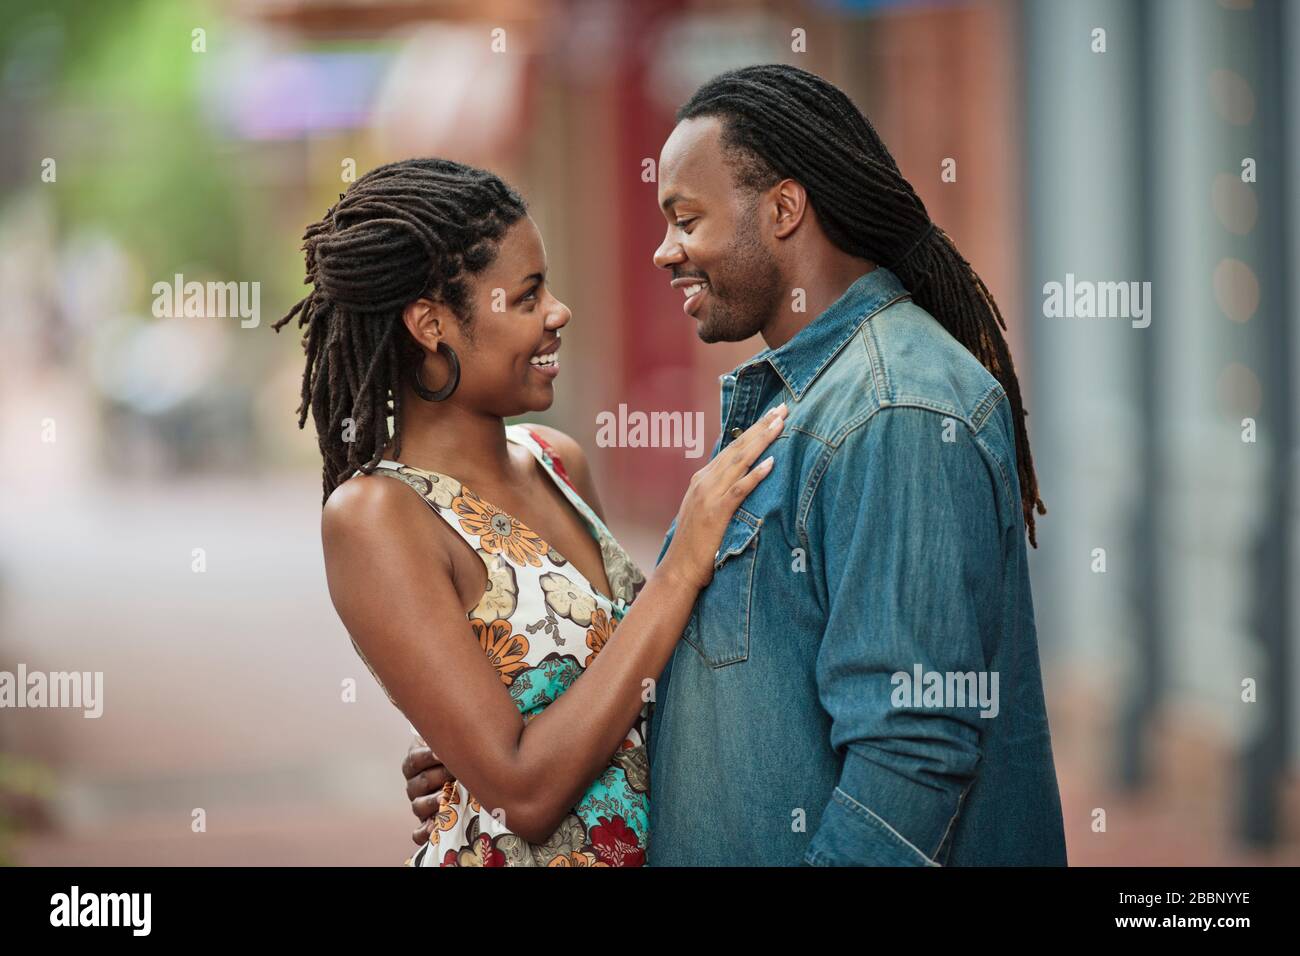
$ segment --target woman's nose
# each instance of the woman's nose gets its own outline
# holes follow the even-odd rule
[[[568,306],[556,299],[554,308],[548,313],[546,327],[555,330],[562,328],[568,324],[572,316],[571,311]]]

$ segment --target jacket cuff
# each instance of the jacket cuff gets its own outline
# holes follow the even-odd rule
[[[965,791],[958,795],[919,784],[877,763],[868,761],[850,750],[846,755],[843,770],[804,861],[816,865],[939,866],[936,857],[955,821]]]

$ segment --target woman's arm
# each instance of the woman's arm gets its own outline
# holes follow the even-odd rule
[[[527,725],[472,632],[453,581],[447,537],[430,529],[439,519],[403,485],[380,478],[356,478],[339,487],[324,510],[323,535],[330,592],[341,619],[399,707],[448,768],[488,810],[503,809],[505,826],[531,842],[543,842],[608,763],[642,710],[643,681],[657,679],[677,643],[700,589],[708,583],[725,526],[746,496],[770,470],[770,460],[750,468],[781,430],[784,406],[776,416],[763,419],[693,477],[680,511],[674,543],[600,654],[566,692]]]

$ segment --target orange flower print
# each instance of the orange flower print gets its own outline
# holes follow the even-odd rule
[[[458,516],[463,531],[479,538],[479,547],[488,554],[503,554],[516,565],[542,566],[541,557],[549,551],[548,544],[516,519],[484,501],[466,488],[452,501],[452,510]]]
[[[529,641],[524,635],[514,634],[509,621],[503,620],[496,620],[490,623],[477,619],[471,619],[470,625],[489,660],[497,669],[504,684],[512,684],[517,673],[528,667],[524,659],[529,651]]]
[[[610,618],[603,609],[597,608],[592,615],[591,625],[586,636],[586,645],[592,652],[585,660],[584,667],[589,666],[605,645],[613,634],[617,622]]]
[[[459,803],[459,793],[453,780],[443,787],[443,793],[447,795],[447,799],[441,803],[438,811],[432,821],[437,832],[444,832],[450,830],[455,826],[458,819],[458,814],[454,804]]]

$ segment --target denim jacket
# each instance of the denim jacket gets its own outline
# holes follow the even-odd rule
[[[782,348],[765,350],[722,378],[722,431],[714,456],[773,405],[788,402],[788,423],[772,447],[774,470],[743,503],[725,531],[711,584],[700,594],[680,643],[658,683],[651,727],[651,865],[1065,865],[1062,817],[1040,671],[1010,405],[998,381],[928,313],[914,303],[893,272],[877,266]]]

